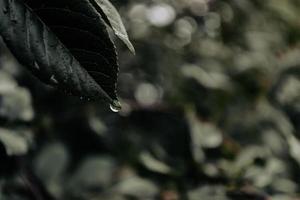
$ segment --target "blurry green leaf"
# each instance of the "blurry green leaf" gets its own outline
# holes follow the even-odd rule
[[[0,99],[1,97],[0,104],[0,117],[8,119],[12,121],[16,120],[25,121],[29,121],[33,120],[34,114],[32,106],[31,97],[28,91],[24,88],[18,87],[13,81],[9,80],[8,75],[6,75],[2,73],[0,73]]]
[[[95,188],[100,193],[103,189],[107,189],[113,182],[116,168],[116,164],[112,158],[99,156],[95,157],[88,158],[82,162],[69,181],[69,190],[76,196],[82,193],[87,193],[91,190],[92,192]]]
[[[1,128],[0,129],[0,142],[4,145],[7,155],[11,156],[16,155],[23,155],[27,153],[29,149],[31,141],[30,134],[28,131],[12,130]]]
[[[292,107],[299,112],[300,112],[300,79],[298,79],[294,76],[289,76],[284,79],[282,84],[279,87],[277,92],[276,90],[276,96],[278,100],[278,102],[282,105],[288,105]]]
[[[286,0],[288,1],[274,0],[268,0],[267,3],[268,7],[275,11],[276,13],[280,15],[281,18],[290,23],[294,23],[296,25],[298,24],[299,26],[299,22],[298,20],[300,16],[299,14],[299,10],[300,6],[294,3],[291,2],[293,1]]]
[[[194,79],[200,84],[209,89],[218,89],[225,90],[225,91],[229,90],[229,91],[233,89],[233,86],[228,76],[222,73],[216,72],[208,72],[201,68],[202,67],[191,65],[186,65],[182,67],[182,72],[185,77]]]
[[[297,183],[293,181],[283,177],[282,178],[278,178],[272,181],[274,182],[271,183],[271,187],[272,186],[274,190],[278,191],[278,193],[282,193],[291,194],[296,193],[297,189]]]
[[[280,132],[285,139],[289,147],[289,152],[290,154],[298,163],[300,166],[300,158],[299,154],[300,148],[300,142],[295,136],[295,130],[293,125],[289,119],[284,112],[273,107],[268,103],[266,102],[260,102],[262,103],[258,104],[258,108],[260,112],[260,117],[259,115],[260,120],[264,120],[272,123],[275,128]]]
[[[230,197],[230,200],[265,200],[269,200],[270,198],[268,194],[261,190],[250,185],[246,185],[241,187],[240,188],[240,185],[238,189],[235,189],[227,191],[227,196]]]
[[[37,176],[41,179],[51,194],[57,197],[61,196],[62,194],[63,189],[61,183],[64,178],[63,173],[65,172],[67,165],[69,162],[69,155],[64,145],[63,145],[59,143],[52,143],[54,144],[49,144],[43,148],[39,154],[36,158],[34,162],[34,171]]]
[[[247,146],[249,147],[244,147],[243,149],[236,159],[234,166],[235,165],[236,174],[237,173],[252,165],[257,158],[262,159],[264,159],[268,157],[270,152],[268,152],[268,150],[266,148],[258,146]]]
[[[224,186],[218,185],[205,185],[205,186],[197,188],[198,189],[190,190],[188,193],[188,198],[191,200],[197,200],[201,199],[210,200],[229,200],[226,196],[226,190]]]
[[[269,148],[274,155],[279,156],[285,155],[288,148],[283,136],[277,131],[273,129],[269,129],[262,131],[262,140],[265,146]]]
[[[139,199],[145,199],[150,200],[155,198],[158,194],[159,190],[157,186],[153,183],[146,179],[141,178],[137,176],[129,176],[131,177],[126,177],[117,184],[113,189],[115,192],[123,195]]]
[[[294,197],[292,196],[294,195],[284,194],[278,194],[274,195],[270,198],[273,200],[297,200],[300,198]]]
[[[88,122],[89,122],[89,124],[93,131],[95,131],[95,133],[101,136],[103,136],[106,131],[107,131],[107,129],[106,125],[101,121],[102,120],[94,116],[91,116]]]
[[[286,139],[289,145],[289,148],[291,157],[293,157],[297,162],[300,167],[300,157],[299,153],[300,149],[300,140],[295,137],[295,136],[291,134],[286,136]]]
[[[141,152],[140,155],[140,159],[143,165],[150,170],[156,172],[164,174],[168,174],[173,170],[169,166],[153,157],[149,152]]]
[[[189,123],[191,134],[191,147],[195,160],[199,162],[202,162],[204,158],[203,150],[201,149],[206,148],[215,148],[221,145],[221,144],[223,140],[223,136],[221,132],[213,123],[205,122],[201,121],[196,115],[197,114],[193,111],[187,111],[187,118]]]
[[[283,177],[287,175],[286,173],[288,169],[287,168],[284,163],[280,160],[275,158],[272,158],[269,154],[269,158],[265,158],[264,161],[265,161],[264,165],[257,165],[254,163],[246,167],[244,175],[245,178],[252,181],[254,186],[261,188],[267,187],[276,181],[281,180],[281,177]],[[294,188],[290,188],[291,190]]]

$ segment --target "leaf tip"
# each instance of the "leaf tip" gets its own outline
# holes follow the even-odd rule
[[[127,46],[134,56],[135,54],[136,56],[136,52],[134,46],[130,43],[128,44],[127,45]]]
[[[130,51],[135,55],[136,53],[135,49],[133,45],[130,41],[127,35],[122,34],[120,33],[116,33],[116,34],[125,44]]]

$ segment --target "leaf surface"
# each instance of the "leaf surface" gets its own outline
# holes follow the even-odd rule
[[[109,0],[91,0],[92,3],[99,9],[102,16],[106,23],[112,28],[114,32],[127,46],[132,53],[135,53],[135,50],[132,44],[129,39],[127,32],[120,16],[117,10],[116,9]]]
[[[117,57],[114,45],[110,39],[102,19],[98,12],[88,0],[68,0],[62,1],[54,0],[50,1],[42,0],[0,0],[0,7],[2,10],[0,13],[0,34],[8,47],[18,60],[42,81],[74,95],[81,96],[90,99],[104,99],[110,103],[117,102],[116,87],[118,68]]]

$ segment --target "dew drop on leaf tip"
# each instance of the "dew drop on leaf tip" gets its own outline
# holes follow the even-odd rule
[[[111,111],[116,112],[116,113],[120,111],[121,109],[121,105],[119,101],[118,100],[114,100],[110,105],[110,107]]]

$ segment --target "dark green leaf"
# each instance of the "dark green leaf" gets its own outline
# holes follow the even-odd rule
[[[0,6],[2,10],[0,14],[1,21],[0,26],[0,34],[10,50],[15,55],[19,62],[27,67],[41,80],[49,84],[72,94],[92,99],[104,99],[111,103],[116,102],[117,98],[116,93],[116,86],[118,67],[116,55],[114,46],[109,37],[102,19],[98,12],[93,7],[88,0],[72,0],[60,1],[56,0],[50,1],[38,0],[34,1],[28,0],[23,1],[17,0],[0,0]]]

